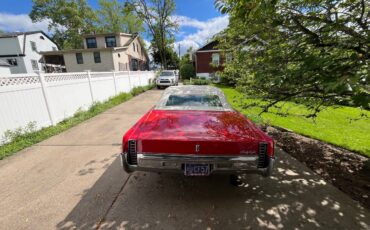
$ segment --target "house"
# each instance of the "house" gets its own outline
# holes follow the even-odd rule
[[[145,48],[138,34],[114,33],[106,33],[102,34],[91,34],[83,36],[84,40],[83,49],[78,49],[55,51],[43,52],[44,60],[48,63],[60,64],[65,66],[67,72],[80,72],[88,70],[97,72],[106,71],[125,71],[129,70],[133,71],[144,70],[148,70],[149,59]]]
[[[232,57],[228,54],[224,55],[227,57],[223,57],[224,53],[223,51],[217,48],[218,44],[219,44],[218,41],[211,41],[196,51],[195,52],[194,57],[195,55],[195,62],[196,76],[200,78],[204,78],[209,79],[215,77],[217,71],[222,71],[224,67],[223,66],[226,61],[227,61]]]
[[[27,73],[33,73],[36,71],[43,71],[43,64],[41,60],[42,56],[39,52],[47,51],[58,50],[58,46],[54,43],[50,37],[42,31],[32,31],[30,32],[20,32],[8,33],[0,34],[0,60],[7,62],[10,66],[10,71],[12,74]]]
[[[0,76],[5,75],[10,75],[11,73],[10,68],[10,64],[9,64],[5,61],[4,60],[0,60]]]

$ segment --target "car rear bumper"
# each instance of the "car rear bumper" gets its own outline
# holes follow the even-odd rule
[[[121,153],[121,160],[123,168],[128,173],[135,171],[169,172],[184,173],[184,165],[189,163],[202,164],[207,164],[211,165],[211,173],[247,173],[260,174],[264,176],[270,176],[273,168],[275,159],[270,157],[269,156],[267,168],[258,168],[258,156],[209,156],[192,156],[160,154],[137,154],[137,165],[132,165],[128,164],[126,153]]]
[[[159,86],[172,86],[176,85],[176,82],[172,82],[171,84],[171,82],[167,83],[163,83],[157,82],[156,85]]]

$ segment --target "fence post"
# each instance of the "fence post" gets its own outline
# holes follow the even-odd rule
[[[114,83],[115,93],[116,96],[118,93],[117,85],[116,76],[115,70],[112,70]]]
[[[43,73],[40,71],[37,72],[37,73],[39,77],[41,85],[44,98],[47,109],[48,114],[50,121],[53,126],[56,125],[56,121],[55,121],[50,100],[50,96],[49,95],[48,90]]]
[[[129,86],[129,93],[132,89],[131,82],[130,74],[130,70],[128,70],[128,74]]]
[[[142,86],[141,77],[141,73],[138,74],[139,78],[139,86]],[[141,71],[140,70],[140,72],[141,72]]]
[[[89,86],[90,92],[92,103],[93,105],[94,101],[94,98],[93,91],[92,87],[91,78],[90,70],[85,71],[87,72]]]

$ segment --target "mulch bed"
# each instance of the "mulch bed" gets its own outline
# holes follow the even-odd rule
[[[370,209],[370,159],[366,157],[350,151],[313,139],[297,134],[285,129],[270,127],[265,127],[264,129],[270,136],[274,138],[278,147],[279,147],[292,156],[303,163],[312,170],[323,177],[326,181],[330,182],[336,187],[350,196],[355,200],[360,202],[365,208]]]

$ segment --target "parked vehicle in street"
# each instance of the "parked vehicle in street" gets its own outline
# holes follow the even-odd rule
[[[156,85],[158,89],[162,88],[163,87],[173,86],[178,85],[178,79],[176,75],[174,70],[163,70],[159,76],[156,81]]]
[[[243,115],[231,108],[221,90],[210,86],[195,86],[180,86],[167,88],[157,105],[144,115],[123,137],[121,159],[125,172],[142,171],[175,172],[180,172],[187,176],[207,176],[213,173],[228,173],[232,174],[242,172],[258,173],[267,176],[271,175],[274,162],[274,141]]]

